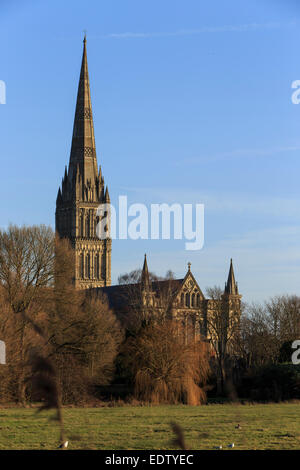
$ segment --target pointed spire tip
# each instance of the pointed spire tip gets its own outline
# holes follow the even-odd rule
[[[144,261],[141,278],[142,285],[145,287],[149,287],[150,281],[149,277],[149,273],[147,263],[146,253],[144,256]]]
[[[237,295],[235,294],[238,294],[238,289],[237,284],[235,280],[234,271],[233,267],[232,258],[230,260],[230,266],[227,283],[225,283],[225,293]]]

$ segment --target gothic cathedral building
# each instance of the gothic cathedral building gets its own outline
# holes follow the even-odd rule
[[[98,223],[97,210],[100,203],[110,203],[109,193],[97,161],[87,60],[86,43],[85,37],[80,75],[69,164],[66,168],[61,187],[58,192],[56,204],[56,231],[60,237],[69,239],[74,251],[74,279],[75,287],[81,289],[92,289],[96,292],[100,292],[106,296],[110,306],[117,315],[128,306],[128,301],[124,302],[124,285],[111,286],[111,239],[100,240],[96,234],[96,227]],[[190,262],[186,276],[182,279],[172,280],[171,286],[172,294],[172,302],[170,312],[171,317],[177,319],[187,326],[191,325],[195,333],[213,341],[213,334],[209,333],[208,325],[212,323],[217,311],[222,311],[222,318],[227,318],[226,325],[239,323],[241,295],[239,294],[231,259],[228,279],[223,293],[219,299],[207,299],[202,292],[190,269]],[[140,284],[144,301],[158,312],[162,312],[161,295],[165,281],[151,281],[149,275],[146,257],[145,257]]]
[[[89,79],[86,46],[86,38],[84,38],[84,46],[78,90],[70,157],[68,169],[66,168],[61,187],[58,192],[56,204],[56,231],[60,237],[69,239],[74,250],[74,278],[76,287],[82,289],[107,286],[111,285],[111,239],[101,240],[96,236],[96,228],[98,221],[96,213],[100,203],[110,203],[108,188],[105,188],[104,179],[101,173],[101,166],[98,171],[95,141]]]

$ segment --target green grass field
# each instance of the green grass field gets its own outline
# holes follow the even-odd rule
[[[173,437],[169,422],[174,421],[182,426],[189,449],[211,449],[222,444],[224,450],[229,443],[235,443],[235,449],[300,449],[300,404],[288,403],[286,404],[226,405],[212,405],[197,407],[180,405],[176,406],[158,406],[146,407],[131,406],[99,408],[64,408],[65,429],[70,449],[100,449],[115,450],[128,449],[169,450],[174,448],[171,442]],[[36,409],[8,408],[0,408],[0,449],[57,449],[59,433],[57,423],[50,419],[53,413],[49,412],[37,413]],[[241,429],[234,428],[239,422]]]

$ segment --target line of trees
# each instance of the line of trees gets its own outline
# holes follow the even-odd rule
[[[279,363],[290,362],[293,350],[290,348],[293,341],[300,338],[300,297],[293,295],[283,295],[274,297],[262,304],[253,304],[245,306],[241,324],[240,352],[246,360],[249,367],[266,365],[272,363]]]
[[[114,373],[114,361],[123,337],[122,328],[114,315],[110,310],[104,297],[87,296],[84,292],[75,290],[72,283],[73,271],[73,253],[67,241],[56,239],[51,229],[45,226],[23,227],[10,226],[7,231],[0,231],[0,338],[5,341],[7,350],[7,365],[0,368],[0,399],[11,400],[24,404],[30,398],[39,399],[45,390],[34,390],[33,367],[36,357],[43,357],[51,361],[55,370],[62,403],[79,402],[85,400],[95,385],[110,383]]]
[[[7,230],[0,231],[0,339],[5,341],[7,350],[7,365],[0,367],[0,400],[17,402],[24,405],[28,400],[44,400],[50,389],[56,390],[61,403],[80,403],[95,399],[100,387],[120,382],[133,385],[132,392],[138,400],[155,403],[179,403],[199,404],[204,401],[215,371],[221,385],[216,393],[224,393],[228,384],[238,389],[238,379],[257,368],[291,361],[291,343],[300,337],[300,298],[296,296],[278,296],[263,304],[243,305],[241,321],[235,321],[236,316],[224,315],[221,302],[223,292],[217,287],[207,289],[207,294],[217,306],[207,318],[208,335],[213,339],[210,344],[187,330],[193,326],[172,319],[170,315],[176,286],[173,274],[169,271],[163,281],[156,284],[156,299],[149,297],[145,303],[145,290],[141,289],[141,272],[137,271],[121,276],[119,282],[124,288],[123,308],[117,318],[110,308],[104,295],[73,289],[73,253],[68,241],[57,239],[51,229],[45,226],[23,227],[10,226]],[[44,378],[50,370],[55,372],[55,385]],[[155,282],[159,279],[149,272],[150,280]],[[38,371],[37,363],[49,370]],[[159,302],[159,317],[156,309]],[[211,358],[213,351],[215,359]]]
[[[284,367],[291,363],[293,351],[292,346],[294,341],[300,338],[300,297],[293,295],[282,295],[273,297],[263,303],[256,303],[248,304],[242,303],[240,321],[236,322],[236,316],[229,317],[222,312],[222,291],[219,287],[207,288],[207,293],[210,298],[218,302],[217,307],[209,318],[207,327],[210,337],[215,339],[212,343],[216,359],[214,366],[216,372],[217,392],[235,399],[241,394],[245,397],[251,397],[252,389],[256,388],[255,397],[263,399],[267,396],[271,400],[284,395],[278,389],[283,385],[276,382],[282,382],[286,373],[292,376],[289,393],[283,392],[287,398],[300,398],[300,370],[294,366],[290,369]],[[267,390],[270,386],[264,378],[269,376],[273,391]]]
[[[131,297],[127,319],[121,324],[109,307],[106,298],[99,293],[75,290],[73,283],[73,253],[68,241],[58,239],[48,226],[23,227],[11,226],[5,231],[0,231],[0,336],[7,346],[7,365],[0,368],[0,399],[4,401],[15,401],[24,405],[29,400],[43,400],[47,402],[46,407],[59,407],[59,403],[81,403],[89,400],[97,394],[97,386],[110,384],[116,375],[116,366],[122,367],[134,385],[133,392],[137,398],[144,401],[200,404],[205,398],[204,388],[209,372],[207,344],[198,340],[186,344],[185,337],[186,332],[183,327],[167,318],[171,295],[169,282],[160,293],[161,302],[164,312],[159,321],[153,321],[152,311],[142,312],[138,276],[135,280],[134,294],[128,279],[134,279],[134,273],[124,277],[126,295]],[[173,279],[169,272],[167,281]]]

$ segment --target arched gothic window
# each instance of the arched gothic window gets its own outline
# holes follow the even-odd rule
[[[102,277],[105,278],[106,276],[106,271],[105,273],[106,267],[106,260],[105,253],[102,253],[101,260],[101,265]]]
[[[95,221],[95,215],[93,210],[91,213],[91,236],[94,237],[95,237],[96,230]]]
[[[90,217],[91,216],[87,215],[86,220],[86,237],[88,237],[89,239],[90,235]]]
[[[84,236],[84,228],[83,219],[83,215],[80,215],[79,226],[79,236],[82,237]]]
[[[84,278],[84,256],[81,252],[80,257],[80,277],[83,278]]]
[[[96,254],[95,259],[95,264],[94,271],[96,279],[99,279],[100,277],[99,260],[99,256],[100,255]]]
[[[85,272],[85,277],[89,279],[90,277],[90,254],[88,254],[86,255]]]

